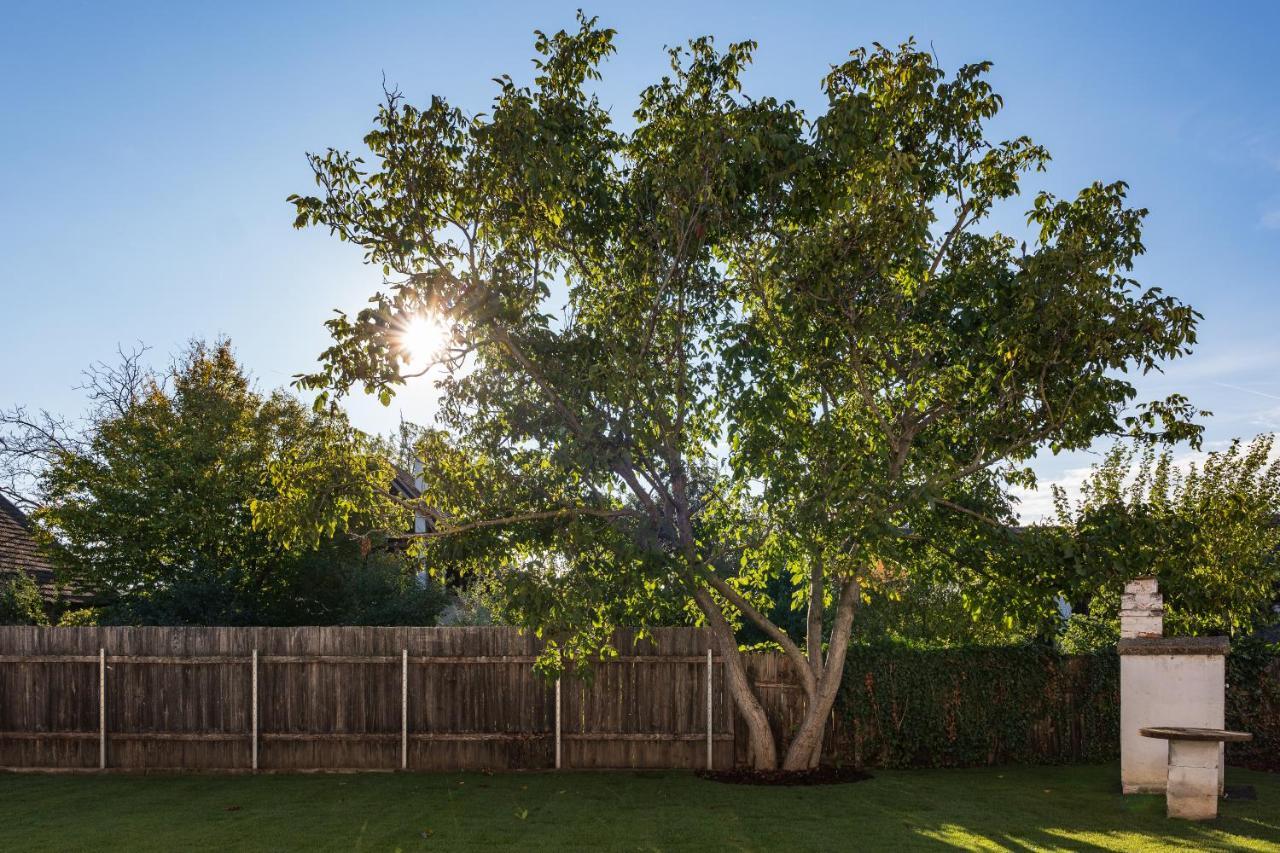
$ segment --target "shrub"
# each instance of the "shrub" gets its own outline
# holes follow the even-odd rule
[[[47,625],[48,621],[39,589],[34,580],[24,572],[20,571],[9,575],[0,575],[0,625]]]
[[[1263,770],[1280,771],[1280,644],[1268,644],[1256,641],[1236,642],[1228,659],[1226,707],[1226,728],[1253,733],[1253,741],[1228,745],[1228,761]]]
[[[57,623],[58,627],[92,627],[100,624],[101,616],[99,609],[90,607],[68,610],[61,615]]]
[[[1119,759],[1119,659],[1112,650],[1084,655],[1063,655],[1043,647],[1021,646],[925,649],[890,646],[867,646],[851,649],[841,694],[835,709],[836,736],[832,756],[837,762],[884,767],[928,767],[1023,763],[1098,762]],[[1226,727],[1254,734],[1251,743],[1229,745],[1228,763],[1280,771],[1280,644],[1236,640],[1227,661]]]

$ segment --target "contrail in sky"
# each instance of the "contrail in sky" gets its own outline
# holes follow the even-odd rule
[[[1225,388],[1251,394],[1273,400],[1280,401],[1280,396],[1259,391],[1247,388],[1220,382],[1215,382],[1215,384]]]

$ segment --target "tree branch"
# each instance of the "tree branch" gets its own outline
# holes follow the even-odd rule
[[[549,510],[528,512],[500,518],[484,519],[426,532],[398,534],[391,537],[400,540],[442,538],[478,529],[501,526],[525,522],[585,516],[612,519],[630,516],[644,518],[644,514],[631,509],[603,509],[584,507],[572,507]],[[444,517],[437,514],[437,518]]]
[[[816,687],[816,679],[805,655],[789,636],[760,612],[738,591],[706,566],[698,567],[699,575],[746,617],[774,641],[778,643],[800,672],[806,694],[813,697]]]

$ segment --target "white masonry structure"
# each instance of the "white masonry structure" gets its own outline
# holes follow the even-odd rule
[[[1167,638],[1163,636],[1163,603],[1155,577],[1141,577],[1126,584],[1120,610],[1121,638],[1119,642],[1121,695],[1121,763],[1123,793],[1165,793],[1169,776],[1170,749],[1168,741],[1141,735],[1142,728],[1179,727],[1221,730],[1225,723],[1225,657],[1229,646],[1226,637]],[[1219,794],[1223,785],[1221,756],[1216,767]]]

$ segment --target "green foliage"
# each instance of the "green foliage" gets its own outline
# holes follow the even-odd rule
[[[726,353],[735,392],[728,411],[738,470],[763,481],[767,498],[811,539],[887,560],[914,546],[900,531],[940,526],[930,516],[946,508],[999,518],[1007,502],[1000,485],[1028,480],[1023,464],[1042,446],[1055,451],[1087,447],[1097,436],[1136,428],[1152,439],[1198,438],[1192,409],[1179,397],[1152,403],[1136,421],[1124,413],[1136,392],[1121,372],[1151,370],[1160,359],[1183,355],[1195,338],[1195,312],[1154,288],[1144,288],[1125,274],[1142,251],[1139,225],[1145,212],[1126,207],[1124,184],[1091,185],[1070,202],[1038,194],[1027,217],[1039,237],[1031,251],[1008,235],[976,229],[997,204],[1015,195],[1025,171],[1042,169],[1049,155],[1026,138],[988,143],[982,126],[1002,105],[985,81],[986,63],[963,67],[947,83],[930,56],[908,44],[897,50],[857,51],[827,78],[828,110],[815,121],[812,157],[822,190],[793,228],[734,247],[734,268],[751,286],[742,293],[745,317]]]
[[[1090,600],[1090,610],[1073,612],[1067,619],[1058,638],[1058,646],[1065,654],[1087,654],[1115,645],[1119,638],[1118,614],[1120,605],[1120,595],[1111,590],[1107,590]]]
[[[348,530],[409,528],[409,514],[389,498],[390,466],[339,413],[312,413],[286,393],[259,394],[236,363],[228,342],[211,346],[196,342],[165,375],[146,375],[92,418],[90,430],[80,441],[61,443],[39,481],[43,507],[33,515],[42,538],[59,546],[51,552],[62,575],[77,589],[93,593],[97,619],[106,624],[295,624],[369,619],[377,623],[429,624],[444,602],[438,592],[423,589],[414,576],[417,566],[401,554],[370,557]],[[308,535],[278,542],[267,529],[285,518],[295,523],[305,518]]]
[[[852,647],[835,712],[840,735],[833,747],[837,761],[883,767],[930,767],[1017,763],[1050,764],[1117,760],[1119,749],[1119,659],[1112,650],[1069,656],[1036,645],[935,649],[874,645]],[[1234,642],[1227,660],[1226,726],[1255,734],[1252,743],[1230,745],[1228,761],[1267,770],[1280,769],[1280,645],[1248,640]]]
[[[1226,728],[1254,734],[1251,742],[1230,745],[1229,759],[1234,762],[1264,770],[1280,771],[1280,644],[1246,639],[1234,642],[1227,660]]]
[[[875,584],[854,625],[854,640],[865,643],[887,642],[915,647],[938,648],[973,646],[1002,646],[1029,642],[1037,638],[1036,632],[1015,620],[1006,610],[1012,611],[1012,607],[1000,607],[999,612],[975,611],[975,604],[950,572],[941,577],[927,567],[918,567],[895,578]]]
[[[361,625],[433,625],[451,598],[442,585],[421,582],[401,553],[372,552],[362,560],[339,561],[330,563],[331,592],[328,596],[317,595],[311,610],[312,618],[338,624]]]
[[[641,91],[624,130],[592,92],[602,61],[612,52],[614,32],[581,15],[576,29],[538,36],[532,85],[499,76],[491,109],[468,116],[437,95],[420,108],[391,91],[364,140],[368,158],[333,149],[309,157],[318,194],[291,196],[298,227],[318,226],[358,246],[387,282],[364,310],[328,321],[332,341],[317,372],[298,378],[320,401],[360,388],[385,402],[423,366],[412,364],[402,335],[424,313],[449,325],[438,432],[423,438],[428,503],[438,511],[434,548],[506,585],[522,622],[543,626],[569,647],[591,652],[612,625],[659,605],[697,615],[725,640],[732,625],[748,623],[790,655],[811,694],[823,679],[832,697],[853,607],[885,565],[909,571],[923,551],[966,547],[960,581],[980,574],[979,558],[1009,545],[1009,487],[1033,481],[1026,464],[1037,451],[1087,448],[1098,436],[1124,434],[1152,441],[1200,440],[1195,409],[1180,394],[1139,404],[1131,377],[1191,351],[1199,315],[1178,300],[1131,278],[1146,211],[1129,206],[1124,183],[1092,183],[1067,200],[1039,192],[1025,207],[1031,245],[992,228],[990,214],[1019,195],[1022,178],[1045,167],[1049,154],[1028,138],[991,139],[987,128],[1003,103],[986,81],[987,62],[964,66],[948,77],[916,44],[855,50],[823,80],[827,104],[809,116],[788,99],[744,94],[741,81],[756,44],[717,45],[707,36],[669,51],[670,73]],[[1009,605],[1028,626],[1044,627],[1043,597],[1027,592]],[[807,647],[766,615],[780,606],[804,614]]]
[[[840,759],[885,767],[965,766],[1000,763],[1057,763],[1110,760],[1117,754],[1119,739],[1119,661],[1112,652],[1069,659],[1037,646],[925,649],[892,646],[867,646],[851,648],[836,714],[847,735],[838,746]]]
[[[1280,460],[1273,459],[1274,437],[1263,434],[1247,445],[1236,440],[1225,451],[1216,451],[1184,471],[1176,466],[1170,453],[1115,447],[1089,476],[1078,505],[1070,506],[1061,491],[1057,496],[1057,521],[1064,538],[1061,556],[1062,574],[1074,583],[1062,590],[1076,609],[1063,639],[1070,648],[1080,650],[1113,643],[1118,635],[1119,594],[1126,579],[1151,573],[1158,577],[1165,604],[1165,632],[1171,635],[1226,634],[1239,637],[1277,620],[1271,605],[1280,597]]]
[[[0,574],[0,625],[48,625],[48,620],[39,588],[32,577],[23,571],[10,574]]]
[[[1004,646],[1036,640],[1042,636],[1037,618],[1025,622],[1015,616],[1016,608],[1011,600],[999,600],[991,608],[984,608],[972,593],[980,577],[965,578],[965,567],[922,550],[908,567],[886,564],[865,574],[862,585],[862,597],[852,629],[852,641],[861,644],[892,644],[920,648],[942,648],[976,646]],[[806,614],[801,606],[807,593],[803,581],[779,573],[763,591],[762,600],[773,603],[768,617],[794,637],[804,637]],[[736,632],[742,645],[779,650],[748,622]],[[992,567],[988,564],[983,567],[989,574]]]
[[[437,623],[442,626],[487,626],[504,624],[503,614],[504,602],[490,590],[489,586],[481,578],[476,580],[462,589],[456,591],[451,602],[440,615]]]
[[[68,610],[61,614],[57,623],[59,627],[92,627],[102,624],[100,612],[95,608],[79,608]]]

